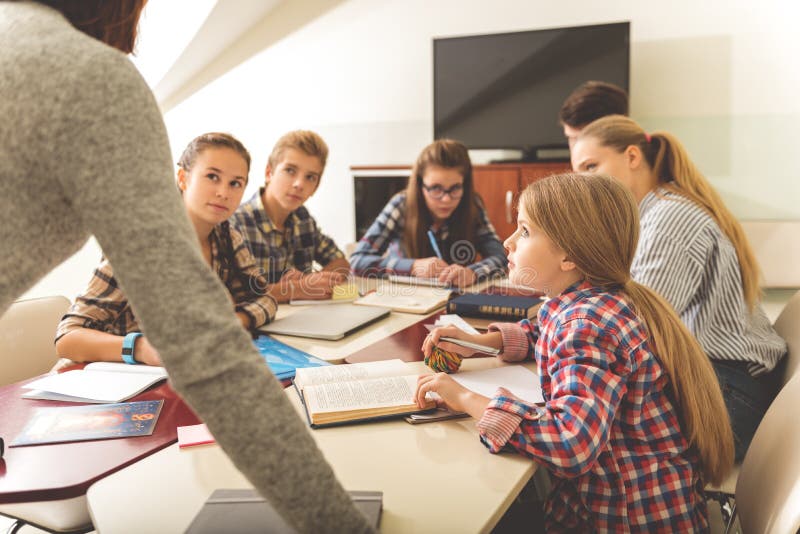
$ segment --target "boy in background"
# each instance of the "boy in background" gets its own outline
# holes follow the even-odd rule
[[[349,263],[332,239],[323,233],[304,205],[318,188],[328,155],[328,147],[322,138],[312,131],[296,130],[283,135],[276,143],[269,158],[265,173],[265,185],[236,211],[231,220],[243,235],[269,285],[264,290],[279,302],[287,302],[292,299],[325,299],[331,297],[333,287],[344,282],[349,271]],[[322,272],[313,272],[314,262],[322,266]]]
[[[567,138],[571,149],[577,136],[584,127],[595,120],[608,115],[628,115],[628,95],[626,91],[613,84],[600,81],[587,81],[576,88],[565,100],[559,112],[559,121],[563,128],[564,134]]]

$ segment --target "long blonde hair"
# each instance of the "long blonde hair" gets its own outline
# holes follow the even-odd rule
[[[638,208],[629,190],[612,178],[599,175],[560,174],[533,183],[522,193],[519,207],[576,265],[583,277],[592,285],[613,292],[621,292],[646,328],[650,347],[669,378],[674,401],[677,406],[684,436],[698,454],[704,479],[717,485],[733,466],[734,442],[728,415],[717,378],[709,359],[669,304],[653,291],[630,279],[630,268],[636,249],[639,233]]]
[[[632,119],[619,115],[611,115],[599,119],[591,123],[581,131],[579,138],[593,138],[603,146],[609,147],[621,153],[631,146],[637,146],[643,154],[649,166],[657,176],[659,184],[666,189],[685,197],[705,210],[714,220],[735,247],[739,264],[744,297],[749,309],[753,310],[761,298],[759,285],[760,271],[751,247],[740,224],[724,204],[719,194],[691,161],[687,152],[678,139],[666,132],[655,132],[649,135]]]

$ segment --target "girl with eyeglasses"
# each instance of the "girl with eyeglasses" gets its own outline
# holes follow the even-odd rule
[[[503,246],[489,220],[481,200],[473,188],[472,167],[466,147],[459,142],[447,139],[440,139],[425,147],[414,165],[406,190],[395,195],[384,208],[359,242],[350,260],[353,273],[363,276],[382,274],[398,274],[434,279],[458,287],[465,287],[488,277],[504,275],[507,262]]]

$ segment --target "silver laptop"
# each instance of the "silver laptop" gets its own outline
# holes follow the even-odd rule
[[[275,334],[331,340],[341,339],[355,331],[385,317],[390,313],[390,309],[370,306],[363,306],[344,303],[319,306],[311,306],[305,309],[297,311],[286,317],[279,319],[260,328],[260,332]]]

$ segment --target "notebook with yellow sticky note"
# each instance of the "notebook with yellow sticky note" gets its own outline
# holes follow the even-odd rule
[[[345,283],[333,287],[331,299],[322,299],[318,300],[314,299],[302,299],[292,300],[288,303],[291,305],[320,305],[352,302],[359,298],[358,285],[354,283]]]

